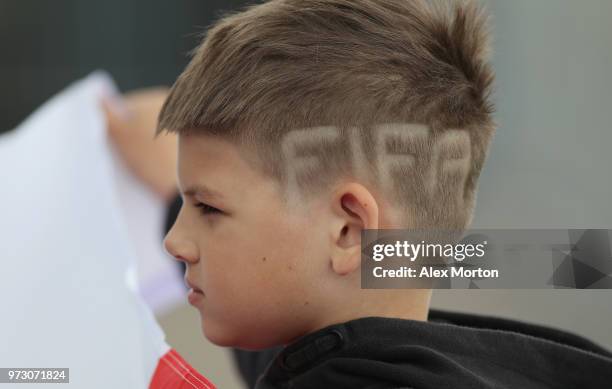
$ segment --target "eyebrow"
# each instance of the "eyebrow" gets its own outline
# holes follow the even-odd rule
[[[192,197],[199,194],[205,197],[215,198],[222,199],[223,195],[220,193],[205,186],[201,184],[197,184],[189,187],[184,191],[184,196]]]

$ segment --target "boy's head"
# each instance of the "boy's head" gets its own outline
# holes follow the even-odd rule
[[[470,224],[476,196],[477,183],[494,129],[489,96],[493,75],[486,58],[488,45],[485,16],[476,5],[405,0],[273,0],[224,17],[211,28],[188,66],[174,85],[160,115],[158,133],[165,129],[179,134],[178,180],[185,202],[165,242],[168,252],[187,263],[186,278],[205,293],[195,304],[201,312],[205,335],[215,343],[256,349],[286,342],[325,325],[362,316],[395,315],[399,307],[421,319],[428,302],[428,291],[368,291],[359,289],[360,239],[361,229],[393,228],[464,229]],[[207,188],[198,192],[189,190],[196,186]]]

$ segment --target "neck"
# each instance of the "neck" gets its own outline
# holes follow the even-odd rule
[[[350,304],[339,302],[330,309],[311,325],[307,333],[312,333],[327,326],[365,317],[373,317],[371,316],[410,320],[427,321],[431,296],[431,289],[361,289],[350,298]]]

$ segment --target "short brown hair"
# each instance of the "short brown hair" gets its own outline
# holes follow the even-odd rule
[[[418,154],[419,160],[409,168],[398,166],[394,169],[394,188],[382,190],[388,200],[402,209],[402,219],[407,227],[464,228],[471,222],[478,180],[495,127],[492,117],[491,88],[494,76],[488,61],[488,16],[476,2],[409,0],[273,0],[227,14],[211,27],[185,70],[174,84],[160,114],[157,134],[164,130],[185,134],[189,132],[220,136],[255,152],[265,173],[279,180],[286,180],[288,163],[281,158],[281,139],[291,131],[325,127],[338,129],[343,135],[355,128],[370,167],[377,161],[370,147],[381,123],[411,123],[425,126],[430,134],[406,144],[392,137],[384,139],[385,151]],[[346,139],[342,141],[322,141],[317,147],[322,150],[320,169],[301,176],[301,190],[311,193],[327,187],[341,176],[359,176],[351,168]],[[447,158],[468,158],[463,174],[450,174],[448,179],[433,183],[432,190],[424,191],[430,166],[440,175],[438,161],[430,157],[437,139],[457,129],[463,130],[467,138],[450,137],[441,151]],[[454,143],[456,138],[468,141],[467,153]],[[377,185],[377,176],[363,175],[370,184]]]

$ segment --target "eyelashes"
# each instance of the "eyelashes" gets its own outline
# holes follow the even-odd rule
[[[222,211],[207,204],[203,203],[197,203],[196,205],[195,203],[195,207],[200,209],[201,214],[205,215],[216,214],[221,213]]]

